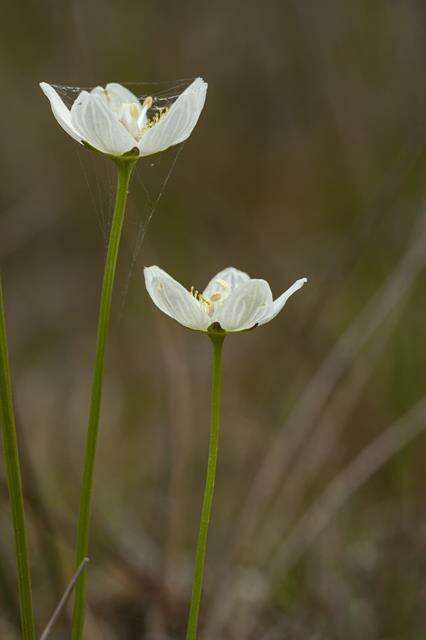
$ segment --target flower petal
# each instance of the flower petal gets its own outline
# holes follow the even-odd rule
[[[263,325],[273,319],[282,309],[286,303],[289,298],[297,291],[304,286],[307,281],[306,277],[298,280],[289,288],[278,298],[274,301],[272,307],[269,312],[265,313],[264,317],[259,321],[259,325]]]
[[[195,299],[194,296],[166,272],[156,266],[152,266],[144,269],[145,282],[148,293],[158,308],[166,314],[188,328],[202,331],[206,331],[212,320],[203,309],[200,302]]]
[[[91,95],[98,95],[102,98],[106,105],[113,109],[113,111],[118,112],[122,104],[131,103],[135,103],[140,107],[140,100],[129,90],[118,83],[108,83],[105,88],[98,86],[91,90]]]
[[[139,144],[139,148],[142,156],[146,156],[157,152],[162,151],[187,139],[191,133],[197,122],[205,102],[207,88],[207,84],[201,78],[197,78],[177,99],[170,108],[170,110],[160,120],[143,134]]]
[[[231,291],[240,285],[250,280],[250,276],[248,274],[233,267],[228,267],[216,274],[210,281],[202,294],[209,299],[213,294],[218,292],[223,293],[223,287],[218,281],[222,280],[228,284]]]
[[[132,93],[129,89],[118,83],[112,82],[106,85],[106,91],[113,96],[122,103],[140,103],[138,97]]]
[[[62,128],[72,137],[81,144],[82,138],[73,125],[71,119],[71,115],[70,111],[66,106],[54,88],[46,82],[41,82],[40,87],[45,95],[49,99],[52,111],[56,119]]]
[[[257,279],[252,279],[236,287],[223,302],[222,304],[218,305],[213,316],[213,321],[219,322],[222,328],[227,331],[240,331],[254,327],[271,307],[273,303],[271,291],[269,285],[265,280]]]
[[[100,96],[83,91],[78,97],[71,108],[71,118],[73,126],[81,133],[81,138],[100,151],[113,155],[121,155],[137,146],[136,141],[119,121],[116,115],[106,105]]]

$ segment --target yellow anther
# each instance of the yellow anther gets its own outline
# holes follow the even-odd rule
[[[221,293],[216,293],[211,296],[211,301],[215,302],[221,299],[222,295]]]
[[[144,108],[148,109],[152,107],[153,102],[153,98],[150,96],[149,96],[145,98],[143,104],[142,103],[143,108]]]
[[[168,113],[169,109],[166,107],[160,107],[157,111],[145,124],[142,129],[142,131],[146,131],[155,125],[162,120],[164,116]],[[152,104],[152,98],[147,98],[143,104],[144,109],[146,104],[147,100],[151,100],[148,107],[149,109]]]
[[[130,113],[133,118],[137,118],[139,115],[139,109],[137,104],[133,103],[132,103],[130,107]]]
[[[190,293],[195,299],[206,307],[207,312],[210,316],[213,314],[214,306],[212,301],[204,296],[193,286],[191,286],[190,291]]]

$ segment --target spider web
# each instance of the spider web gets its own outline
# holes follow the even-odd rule
[[[165,152],[155,154],[139,160],[133,173],[131,188],[132,200],[127,207],[126,224],[131,230],[132,239],[124,237],[123,248],[127,243],[127,251],[130,258],[122,290],[119,321],[122,320],[131,282],[136,270],[137,264],[146,236],[148,228],[158,208],[185,143],[181,143]],[[101,235],[106,248],[108,240],[116,189],[116,171],[112,162],[106,162],[92,152],[76,147],[76,151],[86,185],[89,193],[92,209],[96,214]],[[154,82],[119,82],[127,88],[142,102],[149,96],[154,100],[150,112],[151,117],[169,107],[195,78],[187,78],[172,81]],[[51,83],[69,109],[83,90],[89,91],[96,86],[73,86]]]
[[[168,107],[177,99],[184,89],[188,87],[195,78],[187,78],[173,81],[149,82],[120,82],[120,84],[127,88],[142,102],[149,96],[153,98],[152,110],[159,110]],[[91,91],[94,87],[100,85],[84,86],[73,86],[51,83],[51,85],[58,93],[68,108],[70,108],[79,94],[83,91]],[[108,83],[104,83],[103,86]]]

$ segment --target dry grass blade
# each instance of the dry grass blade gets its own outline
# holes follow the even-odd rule
[[[358,358],[344,382],[334,394],[327,406],[309,440],[304,446],[287,479],[278,493],[273,506],[280,514],[275,528],[265,527],[265,535],[259,529],[259,535],[255,537],[260,541],[258,552],[262,563],[270,556],[286,534],[296,510],[303,502],[304,492],[320,473],[338,447],[339,437],[346,426],[351,415],[359,404],[361,396],[372,375],[375,366],[383,354],[406,305],[401,304],[393,315],[391,319],[379,334],[363,358]],[[285,512],[285,517],[283,522],[283,508]]]
[[[46,640],[48,637],[58,619],[67,603],[70,596],[78,579],[81,574],[85,569],[90,560],[86,557],[81,563],[71,580],[71,581],[54,611],[52,616],[40,638],[40,640]]]
[[[426,395],[403,416],[392,424],[359,454],[328,486],[323,493],[302,516],[271,561],[273,579],[281,581],[297,562],[305,551],[314,541],[353,494],[367,482],[378,470],[421,432],[426,429]]]
[[[397,266],[384,285],[373,297],[338,341],[305,389],[297,405],[284,426],[273,440],[253,483],[242,511],[237,539],[241,542],[240,534],[246,541],[254,531],[257,522],[261,522],[263,513],[259,513],[260,505],[266,511],[270,500],[281,483],[283,476],[313,427],[318,416],[336,385],[351,364],[355,356],[408,293],[415,279],[424,267],[426,262],[426,216],[422,213],[413,231],[411,243]]]
[[[331,481],[322,494],[305,512],[282,543],[276,552],[270,560],[269,567],[270,572],[268,577],[269,591],[273,592],[276,585],[281,584],[291,570],[350,498],[377,472],[394,456],[420,433],[426,429],[426,395],[419,402],[362,450],[354,460],[340,473]],[[246,638],[250,635],[252,620],[248,620],[244,630]]]
[[[289,468],[298,457],[300,450],[314,429],[321,414],[340,380],[352,365],[354,359],[367,344],[374,334],[400,305],[409,293],[416,279],[426,265],[426,216],[422,212],[414,226],[410,244],[407,249],[381,289],[370,300],[335,345],[307,386],[284,426],[273,439],[261,466],[252,484],[242,509],[241,514],[233,535],[236,544],[232,551],[238,555],[247,550],[257,528],[263,521],[272,499],[281,485]],[[215,637],[220,634],[231,612],[231,605],[238,589],[239,580],[234,578],[231,586],[225,593],[219,592],[215,599],[207,628],[207,637]]]

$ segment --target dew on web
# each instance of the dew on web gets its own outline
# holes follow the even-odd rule
[[[131,252],[130,262],[122,291],[122,298],[119,321],[122,320],[132,278],[135,272],[137,262],[141,252],[148,228],[156,212],[172,175],[177,162],[185,144],[185,142],[166,152],[171,155],[167,158],[167,168],[165,174],[163,170],[159,186],[148,186],[146,180],[142,177],[144,174],[144,169],[159,170],[159,164],[164,163],[163,159],[156,161],[152,161],[149,157],[142,160],[142,171],[136,171],[135,176],[135,182],[139,187],[139,191],[142,191],[145,204],[143,210],[136,206],[139,215],[137,223],[136,234]]]
[[[83,179],[89,195],[90,202],[87,208],[88,212],[93,213],[96,217],[102,240],[106,248],[108,239],[115,195],[116,177],[114,164],[110,162],[103,162],[93,153],[87,151],[79,146],[74,146]]]
[[[130,90],[141,103],[148,97],[153,97],[153,103],[150,109],[152,115],[169,107],[190,84],[196,78],[187,78],[173,81],[151,82],[120,82],[120,84]],[[71,108],[73,104],[82,91],[90,92],[97,86],[105,86],[108,82],[102,85],[80,86],[73,86],[51,83],[51,85],[58,93],[68,108]]]
[[[123,248],[127,247],[130,256],[122,291],[119,321],[123,317],[130,286],[147,232],[149,226],[158,208],[185,142],[165,152],[141,159],[136,166],[131,189],[135,194],[134,200],[129,202],[126,218],[126,224],[130,238],[123,237]],[[116,177],[113,163],[104,161],[94,153],[80,148],[77,152],[82,172],[89,191],[92,207],[96,214],[102,238],[106,246],[109,234],[115,195]],[[142,104],[147,97],[152,97],[152,104],[148,112],[148,118],[153,118],[167,110],[195,78],[187,78],[173,81],[155,82],[119,82],[136,96]],[[90,91],[96,86],[71,86],[59,84],[52,84],[68,108],[72,106],[82,91]],[[137,218],[132,220],[133,211],[137,211]]]

